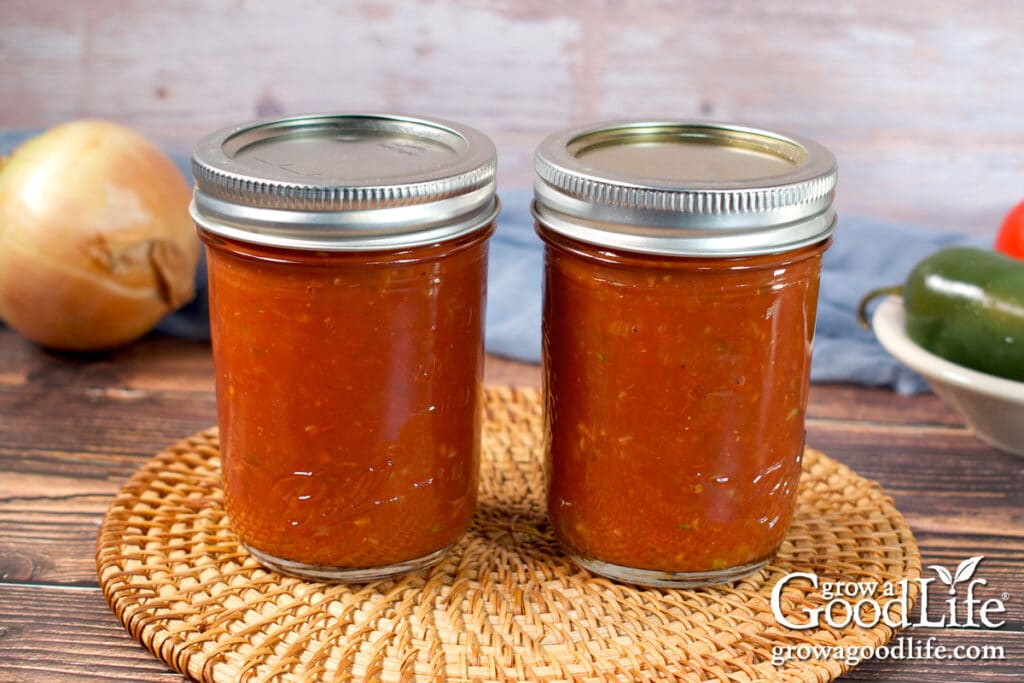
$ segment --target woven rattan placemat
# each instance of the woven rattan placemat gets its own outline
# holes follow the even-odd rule
[[[307,582],[264,570],[241,548],[226,522],[220,487],[217,431],[204,431],[155,456],[130,479],[111,506],[100,531],[97,552],[98,572],[106,599],[129,632],[172,668],[201,681],[583,681],[753,680],[830,681],[849,667],[839,661],[792,661],[778,668],[770,660],[774,645],[881,645],[893,636],[890,627],[790,630],[775,623],[768,598],[779,577],[794,571],[817,572],[823,580],[892,581],[921,575],[917,546],[901,515],[876,485],[822,454],[807,449],[796,517],[780,553],[768,567],[734,585],[696,590],[642,589],[605,580],[577,568],[559,553],[544,515],[540,404],[537,391],[491,388],[487,392],[480,502],[473,528],[438,566],[398,579],[355,586]],[[787,590],[783,606],[788,614],[822,602],[818,593]]]

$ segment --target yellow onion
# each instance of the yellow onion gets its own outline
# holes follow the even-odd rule
[[[179,170],[162,151],[137,132],[106,121],[77,121],[53,128],[17,148],[0,170],[0,319],[39,345],[62,350],[88,351],[112,348],[136,339],[152,329],[162,317],[194,297],[194,276],[200,249],[188,211],[191,191]]]

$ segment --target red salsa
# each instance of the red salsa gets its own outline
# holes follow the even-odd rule
[[[474,515],[477,493],[481,419],[484,313],[488,244],[497,213],[494,145],[480,132],[454,123],[393,115],[330,114],[294,117],[243,124],[211,134],[198,143],[192,156],[197,188],[191,211],[206,247],[223,487],[229,523],[251,555],[271,568],[312,579],[370,581],[433,565],[464,533]]]
[[[537,150],[534,214],[545,249],[543,347],[548,511],[555,533],[571,558],[586,569],[619,580],[651,586],[688,587],[732,581],[758,570],[778,551],[794,515],[805,433],[804,424],[821,261],[836,223],[832,202],[836,173],[834,156],[813,141],[737,125],[690,121],[621,121],[558,132],[548,137]]]
[[[390,253],[315,253],[257,247],[207,236],[212,331],[226,507],[234,529],[249,548],[277,559],[315,565],[356,568],[389,565],[432,554],[453,544],[469,525],[476,503],[481,403],[483,306],[488,231],[455,243]]]
[[[793,254],[724,259],[684,259],[612,252],[572,241],[541,229],[547,245],[544,314],[545,385],[550,404],[546,422],[550,479],[549,514],[558,538],[575,555],[621,566],[670,572],[700,573],[753,564],[772,557],[787,531],[794,507],[804,439],[804,417],[822,244]]]

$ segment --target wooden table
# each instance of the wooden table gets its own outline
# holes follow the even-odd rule
[[[212,365],[208,346],[154,335],[118,352],[90,357],[58,355],[40,350],[0,327],[0,681],[183,681],[128,636],[105,604],[95,574],[94,547],[97,528],[112,497],[128,476],[155,452],[215,422]],[[1002,645],[1005,661],[871,661],[857,667],[845,680],[930,681],[1024,681],[1024,460],[998,452],[977,441],[955,413],[934,396],[900,397],[888,391],[842,386],[814,386],[809,407],[808,442],[883,485],[912,525],[925,563],[953,568],[966,557],[985,555],[978,572],[995,594],[1007,593],[1005,623],[999,630],[914,629],[914,636],[935,636],[940,645]],[[536,367],[489,358],[487,382],[536,385],[540,374]]]

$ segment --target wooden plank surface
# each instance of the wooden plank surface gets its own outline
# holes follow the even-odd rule
[[[618,117],[695,117],[743,121],[797,132],[820,140],[836,152],[842,169],[837,204],[841,214],[866,213],[990,235],[1007,209],[1022,198],[1024,83],[1024,4],[1013,2],[859,0],[841,3],[708,1],[526,0],[491,2],[480,0],[320,2],[154,3],[143,0],[100,0],[76,3],[54,0],[2,1],[4,30],[0,36],[0,128],[49,125],[75,117],[102,117],[123,121],[158,139],[189,146],[205,132],[259,116],[331,110],[396,110],[461,120],[490,133],[498,144],[502,186],[529,186],[532,150],[547,133],[571,124]]]
[[[378,0],[354,2],[149,3],[139,0],[83,2],[0,0],[0,129],[46,126],[81,116],[120,120],[164,143],[187,149],[200,134],[256,116],[331,110],[404,111],[461,120],[490,133],[498,145],[501,187],[529,186],[532,148],[550,131],[579,122],[626,116],[696,117],[745,121],[813,136],[836,152],[842,172],[836,204],[842,216],[860,213],[989,235],[1007,208],[1024,196],[1024,75],[1024,4],[863,0],[838,5],[784,0],[773,3],[527,0],[500,3],[480,0]],[[107,505],[124,480],[152,454],[215,421],[212,366],[207,345],[154,336],[112,354],[84,357],[47,354],[0,327],[0,681],[182,681],[126,634],[104,603],[96,582],[93,554],[96,532]],[[914,630],[947,644],[1004,645],[1007,659],[998,662],[872,661],[857,667],[845,681],[1020,681],[1024,674],[1024,461],[978,443],[954,410],[934,396],[898,397],[888,391],[836,385],[812,387],[807,442],[882,484],[915,531],[925,563],[952,568],[966,557],[985,555],[979,574],[1008,595],[1005,626],[996,631]],[[496,384],[540,385],[538,368],[489,357],[486,378]]]
[[[105,604],[97,584],[93,555],[97,528],[112,496],[127,477],[153,453],[215,421],[211,363],[208,346],[153,336],[118,352],[85,358],[46,353],[0,327],[0,681],[180,681],[123,630]],[[899,397],[887,391],[841,386],[814,386],[809,409],[808,442],[883,484],[914,530],[925,562],[952,568],[968,556],[986,555],[978,571],[995,591],[1008,593],[1004,627],[993,631],[913,629],[908,634],[947,645],[994,645],[1004,647],[1006,660],[984,662],[872,661],[858,666],[845,681],[1017,681],[1024,665],[1024,460],[997,452],[976,440],[952,411],[933,396]],[[538,386],[539,368],[489,357],[487,369],[488,382]]]

